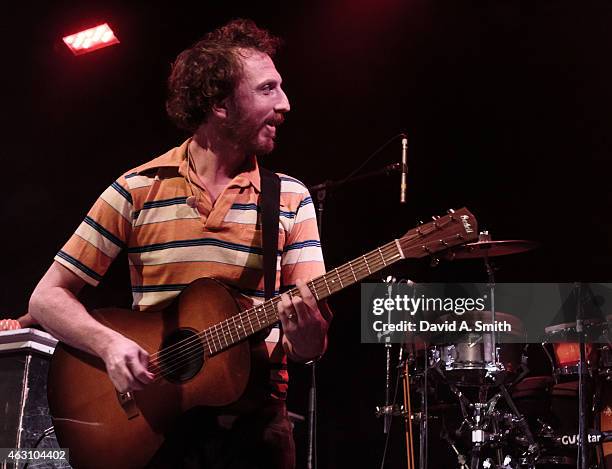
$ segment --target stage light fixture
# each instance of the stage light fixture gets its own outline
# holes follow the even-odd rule
[[[118,44],[119,41],[112,30],[106,23],[63,37],[64,42],[72,52],[75,55],[79,55],[94,51],[114,44]]]

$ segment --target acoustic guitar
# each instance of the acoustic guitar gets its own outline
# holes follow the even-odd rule
[[[150,354],[149,370],[156,376],[156,380],[141,391],[118,393],[109,378],[101,359],[61,343],[54,350],[48,380],[48,402],[57,438],[61,446],[69,448],[70,462],[75,468],[143,468],[163,443],[165,433],[175,425],[180,416],[194,407],[221,407],[230,405],[242,399],[250,379],[251,363],[251,345],[248,338],[279,321],[277,310],[278,297],[247,308],[230,288],[211,278],[202,278],[193,282],[163,311],[146,313],[123,309],[103,309],[90,312],[97,320],[136,342]],[[465,207],[408,231],[403,237],[392,241],[307,283],[315,298],[322,300],[404,258],[421,258],[475,240],[478,236],[476,219]],[[300,294],[295,288],[287,292],[291,297]]]

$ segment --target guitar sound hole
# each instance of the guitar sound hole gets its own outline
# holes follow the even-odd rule
[[[178,329],[164,339],[160,352],[161,374],[168,380],[174,382],[183,382],[188,380],[195,376],[202,368],[204,361],[204,352],[202,343],[198,337],[196,332],[188,329]]]

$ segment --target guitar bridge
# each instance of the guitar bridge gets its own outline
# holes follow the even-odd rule
[[[129,392],[122,393],[117,391],[118,400],[121,406],[129,420],[134,418],[141,414],[139,412],[134,399],[133,393],[128,391]]]

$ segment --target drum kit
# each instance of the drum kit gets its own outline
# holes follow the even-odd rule
[[[555,466],[585,469],[612,469],[612,437],[612,381],[612,316],[602,319],[584,317],[577,310],[576,321],[551,325],[545,329],[542,343],[522,343],[516,338],[523,335],[524,327],[520,319],[506,312],[495,312],[495,270],[491,258],[528,251],[537,247],[537,243],[523,240],[493,241],[485,231],[477,242],[465,245],[446,254],[448,260],[477,259],[484,261],[491,301],[490,311],[473,311],[471,319],[495,324],[496,320],[510,322],[512,332],[479,332],[477,340],[471,335],[459,343],[434,343],[426,339],[403,344],[398,369],[404,392],[403,406],[389,402],[390,344],[387,344],[387,401],[377,409],[377,415],[385,418],[385,432],[389,431],[389,419],[394,415],[404,417],[408,469],[447,468],[543,469]],[[453,462],[440,460],[442,451],[428,452],[428,442],[437,437],[448,447]],[[413,426],[418,429],[418,450],[415,458]],[[504,340],[503,334],[515,334],[514,340]],[[575,284],[576,291],[580,292],[581,284]],[[597,341],[589,340],[596,335]]]

